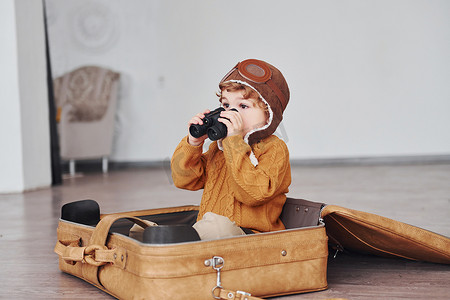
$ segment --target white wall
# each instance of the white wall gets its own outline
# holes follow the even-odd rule
[[[426,155],[450,155],[450,84],[450,2],[445,0],[410,0],[282,1],[254,0],[250,1],[114,0],[76,0],[67,1],[47,0],[50,18],[51,48],[55,77],[82,64],[106,65],[122,73],[122,87],[113,161],[150,161],[167,159],[182,136],[186,134],[186,124],[192,115],[206,108],[215,108],[218,103],[215,94],[218,82],[226,72],[240,60],[247,58],[264,59],[280,68],[287,79],[291,90],[291,97],[282,126],[293,159]]]
[[[0,133],[2,144],[0,151],[0,193],[18,192],[39,187],[49,186],[51,182],[50,163],[50,153],[47,86],[46,80],[45,49],[42,2],[33,0],[5,0],[0,2],[0,27],[2,39],[2,46],[0,50]]]
[[[21,130],[20,105],[17,64],[17,45],[15,24],[16,24],[14,0],[0,2],[0,28],[2,28],[2,33],[3,45],[0,49],[0,64],[2,67],[0,70],[0,135],[3,139],[0,160],[0,191],[15,191],[23,189],[23,174],[22,155]]]

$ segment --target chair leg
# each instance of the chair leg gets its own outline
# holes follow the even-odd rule
[[[75,176],[75,160],[73,159],[72,158],[69,162],[69,168],[70,174],[71,176]]]
[[[102,169],[104,174],[107,173],[108,173],[108,159],[107,157],[103,157],[102,160]]]

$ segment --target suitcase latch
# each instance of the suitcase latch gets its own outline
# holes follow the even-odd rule
[[[204,264],[206,265],[204,266],[211,266],[215,271],[216,269],[217,273],[216,285],[212,290],[212,294],[215,299],[222,299],[216,295],[215,293],[216,289],[221,289],[223,288],[221,284],[221,269],[222,269],[224,265],[224,261],[223,257],[215,256],[211,259],[205,260]]]
[[[215,256],[211,259],[205,260],[204,264],[208,267],[211,266],[217,273],[216,285],[212,290],[212,296],[216,299],[236,299],[235,296],[240,295],[240,299],[247,299],[249,298],[246,298],[251,296],[251,294],[243,291],[237,291],[234,293],[230,291],[225,291],[222,286],[221,279],[221,269],[222,269],[224,265],[224,261],[223,257]],[[216,295],[216,290],[219,290],[219,296],[224,290],[227,294],[227,298],[223,298]]]

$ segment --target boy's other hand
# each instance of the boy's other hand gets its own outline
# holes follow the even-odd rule
[[[223,123],[227,126],[227,132],[228,130],[227,136],[239,135],[243,136],[244,134],[244,125],[242,117],[237,110],[230,110],[229,111],[225,111],[221,112],[220,116],[222,117],[217,120]]]

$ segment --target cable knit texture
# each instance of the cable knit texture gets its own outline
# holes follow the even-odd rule
[[[279,219],[291,181],[291,173],[289,159],[289,154],[286,144],[276,136],[272,135],[260,142],[250,146],[243,141],[242,137],[238,136],[227,137],[223,141],[223,151],[218,148],[217,142],[213,142],[206,153],[202,153],[203,145],[191,146],[188,142],[186,137],[180,142],[175,151],[171,161],[172,177],[177,187],[190,190],[204,189],[198,219],[200,220],[205,213],[210,211],[227,217],[241,227],[249,228],[263,232],[281,230],[285,227]],[[253,152],[258,161],[257,167],[253,165],[249,156]]]

